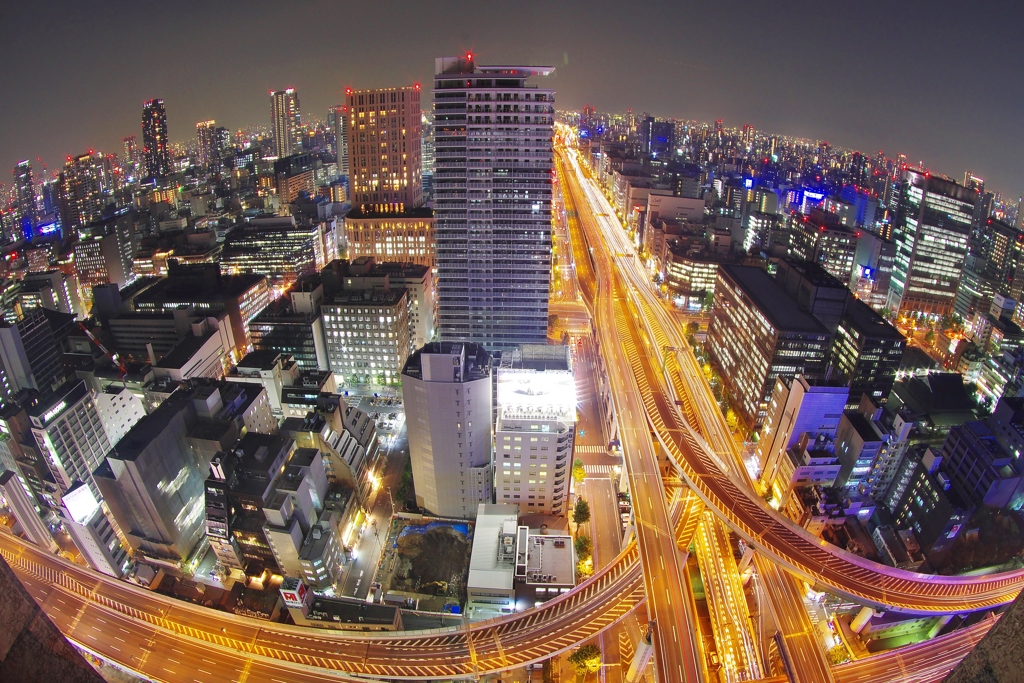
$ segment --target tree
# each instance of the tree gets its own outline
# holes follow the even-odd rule
[[[586,644],[576,649],[567,659],[573,666],[579,676],[589,673],[594,673],[600,670],[602,663],[602,654],[600,650],[596,645],[590,644]]]
[[[712,308],[714,301],[714,296],[713,292],[708,292],[704,299],[703,305],[703,309],[705,312],[710,310]]]
[[[688,334],[693,335],[697,334],[700,328],[700,324],[696,321],[692,321],[687,324],[687,330]]]
[[[556,327],[558,320],[558,314],[550,314],[548,317],[548,324],[549,328],[553,329]]]
[[[577,485],[583,482],[586,477],[586,471],[582,460],[578,458],[574,460],[572,468],[572,477]]]
[[[585,534],[579,534],[573,543],[576,551],[577,557],[580,561],[584,562],[592,557],[592,542],[589,536]]]
[[[584,498],[577,498],[574,506],[573,519],[577,526],[585,524],[590,520],[591,516],[589,504]]]

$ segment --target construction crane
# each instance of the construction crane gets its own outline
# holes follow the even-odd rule
[[[83,322],[79,321],[78,324],[81,329],[87,336],[95,346],[105,354],[119,370],[121,382],[126,385],[126,376],[128,372],[127,366],[117,353],[110,352],[90,330],[86,326]]]

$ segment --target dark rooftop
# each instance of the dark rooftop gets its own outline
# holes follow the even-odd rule
[[[179,369],[188,363],[210,338],[214,332],[210,332],[202,336],[188,335],[182,339],[166,354],[161,359],[155,367],[171,369]]]
[[[763,269],[751,266],[721,265],[719,272],[734,281],[753,302],[779,332],[804,332],[826,336],[829,331],[809,313],[801,310],[793,299],[789,297],[779,284]]]
[[[244,368],[267,370],[272,369],[277,361],[282,355],[280,351],[266,350],[257,350],[249,353],[237,363],[237,367]]]
[[[888,339],[895,341],[906,339],[895,327],[876,312],[869,306],[859,299],[851,298],[848,302],[844,317],[849,318],[857,330],[872,338]]]
[[[466,365],[466,371],[461,381],[472,381],[490,375],[491,361],[491,356],[482,345],[471,342],[460,342],[443,341],[428,343],[416,351],[408,358],[402,371],[402,375],[418,378],[422,378],[422,354],[428,354],[455,355],[461,348],[465,347]]]

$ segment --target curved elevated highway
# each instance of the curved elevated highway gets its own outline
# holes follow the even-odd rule
[[[752,488],[738,481],[727,462],[680,418],[673,399],[663,387],[664,381],[660,368],[662,353],[669,340],[660,326],[662,317],[652,309],[660,306],[648,284],[648,277],[603,196],[589,183],[582,185],[576,181],[577,173],[564,173],[569,180],[567,189],[577,196],[577,206],[585,202],[607,208],[607,212],[593,217],[581,214],[594,248],[600,244],[616,255],[615,273],[628,282],[628,313],[618,312],[616,319],[619,337],[634,372],[651,430],[668,453],[683,480],[717,516],[745,540],[774,561],[821,588],[837,592],[862,604],[914,614],[959,613],[988,608],[1010,602],[1024,587],[1024,570],[981,576],[936,576],[901,570],[866,560],[816,537],[768,507]],[[672,384],[684,387],[692,379],[681,373],[675,360],[665,368],[672,374]],[[576,164],[571,154],[568,163]]]

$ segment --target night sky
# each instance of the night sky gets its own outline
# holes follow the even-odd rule
[[[358,2],[150,2],[6,2],[0,18],[0,58],[4,81],[0,93],[0,182],[11,183],[11,168],[19,159],[41,157],[51,168],[90,148],[120,153],[122,136],[141,133],[142,100],[164,98],[172,142],[195,136],[195,122],[212,118],[231,129],[269,122],[269,89],[297,87],[303,112],[325,119],[328,106],[342,100],[344,87],[375,87],[420,82],[429,90],[435,57],[472,50],[482,64],[515,63],[555,65],[556,107],[577,109],[588,102],[603,111],[646,110],[658,116],[752,124],[759,130],[827,140],[836,145],[895,156],[899,151],[939,172],[958,178],[969,168],[986,179],[988,187],[1017,197],[1024,188],[1019,159],[1024,144],[1022,68],[1024,64],[1024,8],[1020,3],[890,2],[511,2],[416,0]]]

